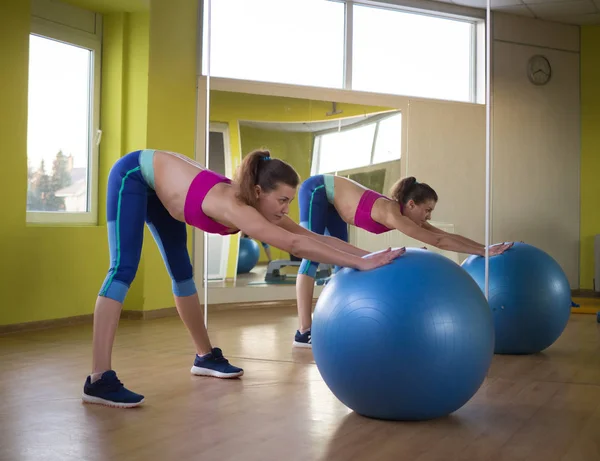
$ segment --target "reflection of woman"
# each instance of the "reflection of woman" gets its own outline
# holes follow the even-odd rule
[[[412,238],[441,249],[470,254],[485,255],[485,246],[462,236],[447,233],[427,223],[438,200],[436,192],[427,184],[418,183],[413,176],[397,182],[390,191],[391,199],[374,191],[370,190],[347,178],[330,175],[317,175],[309,178],[301,186],[299,192],[300,224],[312,232],[323,234],[327,231],[332,236],[344,241],[348,240],[347,224],[353,225],[375,234],[379,234],[395,229]],[[294,345],[300,347],[311,347],[311,316],[315,274],[320,261],[304,258],[300,267],[296,284],[298,311],[300,327],[295,336]],[[490,247],[489,252],[490,256],[501,254],[513,244],[503,244]]]
[[[249,154],[242,163],[235,181],[203,168],[188,158],[171,152],[144,150],[129,153],[117,161],[109,174],[107,200],[107,224],[111,265],[97,298],[94,315],[92,374],[87,377],[82,398],[86,402],[123,407],[138,406],[144,397],[125,388],[111,368],[112,349],[122,305],[136,274],[141,254],[145,222],[158,245],[171,278],[176,307],[195,344],[196,356],[191,370],[192,374],[226,378],[242,376],[243,370],[230,364],[220,349],[212,346],[205,327],[187,248],[186,223],[210,233],[225,235],[241,231],[253,238],[306,258],[367,270],[387,264],[404,251],[386,251],[363,258],[344,251],[344,246],[338,245],[306,230],[287,217],[288,207],[295,194],[299,179],[295,170],[285,162],[270,158],[269,152],[260,151]]]

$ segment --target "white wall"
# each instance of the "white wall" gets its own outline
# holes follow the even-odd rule
[[[495,241],[522,240],[545,250],[555,258],[565,271],[573,288],[577,288],[579,281],[579,231],[580,127],[579,78],[579,28],[495,13],[493,35],[493,151],[492,174],[492,236]],[[552,78],[548,84],[541,87],[532,85],[527,78],[527,61],[533,54],[544,54],[552,64]]]
[[[485,106],[481,105],[434,101],[413,100],[409,103],[408,118],[408,143],[404,176],[415,176],[419,182],[427,183],[435,189],[439,198],[432,219],[453,225],[454,232],[483,243],[485,238]],[[467,256],[462,254],[458,257],[461,262]]]

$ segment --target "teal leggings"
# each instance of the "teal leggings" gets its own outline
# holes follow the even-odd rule
[[[346,242],[348,241],[348,225],[341,217],[333,205],[333,176],[327,175],[317,175],[309,178],[301,185],[298,195],[300,214],[300,225],[309,230],[321,235],[330,235]],[[309,275],[310,277],[315,278],[319,262],[303,259],[299,269],[299,274]]]

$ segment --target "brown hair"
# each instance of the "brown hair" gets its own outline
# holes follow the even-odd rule
[[[390,190],[390,195],[394,200],[403,205],[407,205],[408,201],[413,200],[418,205],[428,200],[438,201],[438,196],[434,189],[427,184],[417,182],[416,177],[407,177],[396,182]]]
[[[239,185],[240,190],[238,196],[243,202],[251,206],[256,206],[256,195],[255,186],[259,185],[264,192],[269,192],[277,187],[279,183],[283,183],[292,187],[296,188],[300,182],[300,177],[293,167],[280,159],[272,158],[269,150],[258,149],[246,155],[238,169],[235,180]]]

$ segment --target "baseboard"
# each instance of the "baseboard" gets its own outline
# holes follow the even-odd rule
[[[580,298],[600,298],[600,292],[595,292],[597,291],[587,289],[583,289],[579,290],[580,289],[576,290],[572,290],[572,296]]]
[[[269,308],[292,308],[296,309],[297,304],[295,299],[291,300],[282,300],[272,301],[236,303],[209,304],[209,312],[233,310],[246,309]],[[316,300],[314,300],[313,307],[314,307]]]
[[[137,310],[123,310],[121,314],[121,319],[135,320],[145,320],[152,319],[175,316],[178,315],[175,307],[169,307],[167,308],[163,308],[145,311]]]
[[[11,333],[32,331],[93,323],[93,314],[77,316],[7,325],[0,325],[0,336]],[[296,309],[296,299],[291,300],[256,302],[209,304],[209,312],[215,312],[246,309],[283,308]],[[579,308],[572,308],[572,313],[595,314],[600,308],[600,295],[590,290],[573,290],[574,300],[583,305]],[[135,310],[122,310],[120,319],[132,320],[148,320],[178,316],[175,306],[147,311]],[[313,308],[317,300],[313,298]]]
[[[0,335],[10,334],[10,333],[34,331],[76,325],[93,324],[93,314],[82,315],[64,318],[5,325],[0,325]],[[286,301],[252,302],[238,303],[209,304],[209,313],[213,312],[246,309],[273,308],[291,308],[296,309],[296,300],[288,300]],[[122,310],[120,319],[137,320],[150,320],[154,319],[178,316],[178,313],[175,307],[170,307],[146,311],[136,310]],[[313,303],[313,308],[316,301],[316,299]]]
[[[43,330],[46,329],[77,325],[88,324],[93,322],[93,314],[86,314],[88,315],[83,315],[57,319],[52,319],[40,321],[29,322],[5,325],[0,325],[0,335],[18,332]]]

